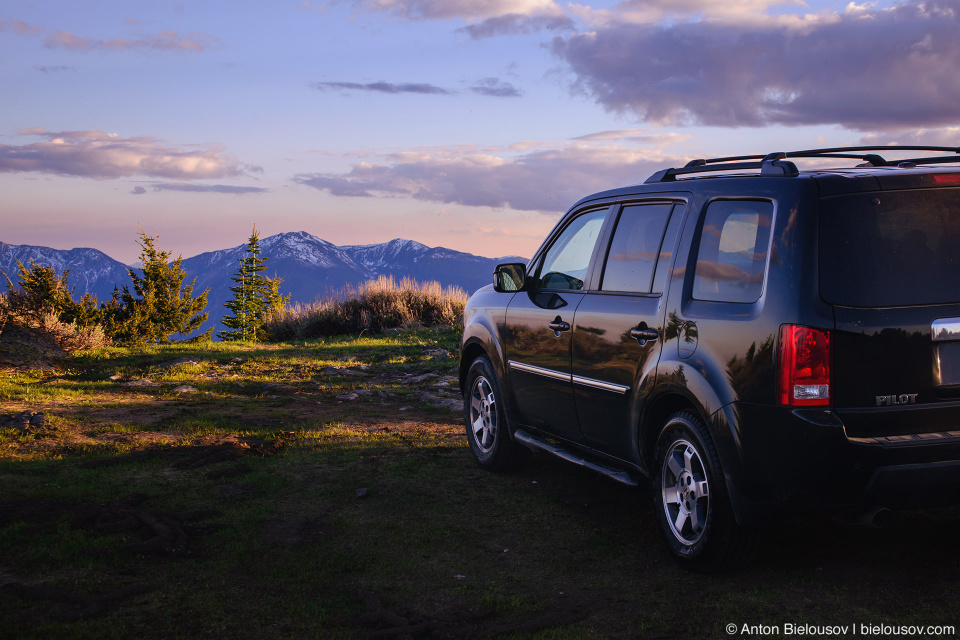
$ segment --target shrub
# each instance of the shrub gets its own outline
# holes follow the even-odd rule
[[[51,335],[62,349],[67,352],[97,349],[112,345],[107,336],[102,325],[97,324],[81,325],[71,322],[63,322],[56,313],[48,313],[41,317],[36,327]]]
[[[348,286],[332,297],[309,304],[289,305],[268,315],[264,325],[269,339],[274,341],[304,339],[367,331],[378,332],[393,328],[419,326],[434,327],[459,327],[462,322],[462,314],[468,296],[464,290],[456,286],[443,287],[437,282],[422,283],[406,278],[397,283],[392,276],[381,276],[356,286]]]

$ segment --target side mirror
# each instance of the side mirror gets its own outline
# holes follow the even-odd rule
[[[522,263],[499,264],[495,269],[493,280],[494,290],[498,292],[517,292],[523,290],[526,280],[526,265]]]

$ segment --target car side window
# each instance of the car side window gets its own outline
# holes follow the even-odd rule
[[[575,219],[561,234],[546,252],[537,283],[538,287],[546,289],[582,290],[593,252],[607,213],[607,208],[587,213]]]
[[[601,289],[605,291],[640,293],[649,293],[665,230],[673,206],[672,202],[657,204],[630,206],[624,207],[619,217],[607,257],[602,280]]]
[[[693,297],[700,300],[749,303],[756,302],[761,296],[768,250],[774,203],[762,201],[714,201],[708,206],[702,228],[693,283]]]

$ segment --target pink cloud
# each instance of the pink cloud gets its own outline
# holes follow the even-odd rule
[[[20,146],[0,144],[0,172],[33,172],[103,179],[138,175],[176,179],[202,179],[244,175],[252,171],[263,171],[258,167],[239,163],[234,157],[224,154],[221,148],[214,146],[189,150],[168,146],[151,137],[124,138],[98,130],[82,131],[49,132],[40,128],[30,128],[17,133],[44,137],[44,141]]]
[[[155,51],[202,52],[210,48],[215,48],[222,45],[219,39],[212,35],[196,32],[181,34],[174,31],[165,31],[158,34],[142,36],[135,38],[121,37],[105,40],[78,37],[69,31],[55,31],[44,40],[48,48],[65,48],[75,52],[106,51],[136,51],[140,52]]]

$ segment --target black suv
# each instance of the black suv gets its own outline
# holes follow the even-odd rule
[[[838,516],[877,522],[894,509],[960,504],[960,167],[960,147],[851,147],[694,161],[653,174],[644,184],[602,192],[582,199],[566,213],[528,264],[498,265],[493,284],[474,293],[465,309],[460,374],[469,444],[479,464],[492,469],[511,468],[530,450],[548,451],[628,484],[651,478],[660,528],[671,553],[687,567],[708,570],[743,561],[753,546],[758,526],[807,504]],[[906,152],[941,155],[890,161],[881,156]],[[800,172],[792,158],[805,158],[814,168]]]

